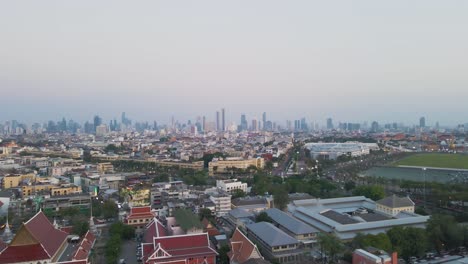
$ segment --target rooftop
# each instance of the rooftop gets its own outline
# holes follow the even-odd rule
[[[270,223],[263,222],[252,224],[247,226],[248,229],[258,237],[265,243],[272,247],[280,246],[284,245],[297,244],[298,240],[290,236]]]
[[[399,197],[395,195],[391,195],[393,196],[386,197],[376,202],[378,204],[386,206],[392,208],[406,207],[410,207],[415,205],[413,201],[408,197]]]
[[[339,213],[333,210],[328,210],[319,214],[330,219],[334,221],[344,225],[349,224],[353,224],[358,223],[360,222],[352,218],[347,214],[345,214]]]
[[[266,212],[270,218],[271,218],[277,223],[296,235],[305,234],[315,233],[319,231],[318,230],[302,222],[283,212],[278,209],[274,208],[266,210]]]

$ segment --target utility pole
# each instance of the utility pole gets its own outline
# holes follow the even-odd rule
[[[426,169],[425,167],[421,170],[423,170],[424,183],[423,186],[424,190],[422,191],[424,191],[423,195],[424,199],[424,209],[426,209],[426,203],[427,205],[426,198]]]

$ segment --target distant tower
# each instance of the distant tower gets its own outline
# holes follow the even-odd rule
[[[258,123],[256,119],[253,119],[252,122],[252,131],[257,131],[258,129]]]
[[[223,108],[221,109],[222,115],[222,129],[220,130],[225,131],[226,131],[225,116],[225,109]]]
[[[333,122],[332,118],[328,118],[327,121],[327,129],[329,130],[333,129]]]
[[[241,131],[244,131],[248,129],[248,125],[247,121],[246,116],[247,115],[243,114],[241,116]]]
[[[126,113],[124,112],[122,112],[121,117],[121,122],[122,124],[126,124]]]
[[[95,115],[94,118],[94,132],[96,132],[96,128],[102,124],[102,118],[97,115]]]
[[[265,127],[267,120],[266,112],[263,112],[262,117],[263,128],[265,128],[262,130],[266,130],[266,125]]]
[[[220,114],[218,110],[216,113],[216,131],[220,131]]]
[[[425,117],[421,117],[419,121],[419,124],[420,128],[425,128],[426,124],[426,122]]]
[[[202,131],[205,132],[206,130],[206,118],[204,115],[202,118]]]

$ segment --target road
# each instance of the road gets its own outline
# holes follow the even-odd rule
[[[137,244],[134,240],[124,240],[122,247],[121,254],[119,259],[125,259],[125,263],[128,264],[135,264],[139,263],[137,260],[136,254],[136,250]]]

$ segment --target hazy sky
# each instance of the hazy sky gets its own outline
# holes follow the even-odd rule
[[[261,0],[229,1],[179,1],[175,0],[157,1],[0,1],[0,120],[16,119],[31,122],[65,117],[81,121],[90,120],[96,112],[106,119],[119,117],[122,110],[135,119],[168,122],[173,114],[179,120],[193,119],[197,116],[206,115],[208,119],[214,119],[216,110],[225,107],[228,119],[239,123],[241,112],[259,118],[264,110],[272,120],[296,119],[301,117],[322,122],[330,115],[335,120],[360,121],[369,120],[417,122],[420,116],[425,115],[428,123],[454,124],[468,121],[468,1],[436,0],[402,1],[310,1]]]

